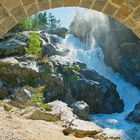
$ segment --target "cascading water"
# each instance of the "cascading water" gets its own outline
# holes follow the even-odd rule
[[[106,133],[111,136],[121,136],[126,139],[129,140],[133,140],[127,136],[125,132],[135,126],[137,124],[135,124],[125,121],[126,116],[133,110],[135,105],[139,102],[140,98],[140,90],[135,87],[132,85],[127,81],[118,73],[114,72],[109,66],[108,68],[104,62],[104,56],[102,50],[99,46],[95,44],[95,40],[93,37],[94,43],[91,43],[92,46],[88,47],[84,44],[80,42],[80,40],[72,35],[68,35],[64,41],[63,42],[63,46],[71,51],[69,53],[66,57],[75,60],[85,63],[89,69],[93,69],[99,73],[101,75],[108,79],[112,82],[117,86],[117,90],[121,98],[122,99],[123,99],[125,105],[124,112],[120,113],[108,114],[110,115],[105,114],[93,115],[91,113],[90,117],[92,121],[93,120],[99,125],[105,128],[104,131]]]

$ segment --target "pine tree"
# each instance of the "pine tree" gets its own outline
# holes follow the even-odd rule
[[[31,28],[30,19],[31,18],[25,18],[20,24],[21,27],[26,30]]]
[[[38,29],[39,19],[38,21],[38,16],[36,15],[32,18],[31,22],[31,26],[32,30],[37,30]]]
[[[28,44],[28,46],[25,50],[27,51],[25,52],[29,54],[38,55],[41,51],[40,43],[41,45],[39,38],[39,37],[36,32],[31,32],[33,33],[30,33]]]

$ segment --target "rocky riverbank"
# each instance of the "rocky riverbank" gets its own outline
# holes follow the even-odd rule
[[[41,54],[36,58],[32,55],[26,54],[25,48],[27,47],[30,32],[22,32],[19,34],[10,34],[0,42],[0,48],[1,56],[0,63],[0,103],[1,109],[0,114],[4,114],[5,123],[10,123],[9,119],[11,119],[12,126],[5,127],[3,123],[2,124],[1,130],[9,129],[3,134],[3,138],[8,137],[6,140],[13,134],[16,140],[23,140],[22,135],[26,134],[29,139],[39,139],[49,138],[50,136],[55,137],[52,130],[51,135],[45,134],[46,130],[53,129],[58,128],[57,134],[63,139],[77,139],[70,136],[73,135],[76,137],[86,139],[104,140],[114,139],[118,140],[121,138],[115,137],[110,137],[103,133],[104,128],[102,128],[89,120],[88,113],[97,114],[105,113],[103,114],[121,113],[124,109],[124,104],[119,95],[116,88],[116,85],[93,70],[88,69],[85,64],[75,60],[70,60],[67,56],[69,49],[65,49],[62,45],[64,39],[55,35],[49,34],[45,32],[37,32],[41,43]],[[10,135],[8,133],[12,127],[20,127],[17,135],[14,130]],[[16,125],[14,126],[14,116],[24,126],[22,127]],[[38,129],[41,130],[40,136],[37,131],[38,138],[33,135]],[[24,122],[31,122],[27,127],[23,124]],[[26,133],[28,127],[33,130],[29,131],[30,134]],[[39,124],[34,128],[32,128],[33,124]],[[63,37],[67,34],[63,32]],[[52,126],[48,126],[49,123]],[[24,130],[22,132],[20,128]],[[91,137],[89,138],[83,138],[85,137]]]

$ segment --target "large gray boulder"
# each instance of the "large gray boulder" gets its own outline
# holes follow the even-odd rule
[[[64,97],[64,93],[65,87],[63,81],[64,80],[60,77],[54,74],[49,74],[46,78],[46,84],[48,87],[45,92],[45,97],[47,102],[50,102],[56,100],[62,100]]]
[[[60,37],[65,38],[66,35],[68,31],[69,30],[64,27],[60,27],[62,28],[54,28],[47,30],[47,33],[60,36]]]
[[[47,86],[48,84],[48,88],[45,94],[46,100],[47,102],[56,100],[60,100],[66,103],[70,106],[74,103],[78,101],[83,101],[89,105],[89,109],[90,113],[96,113],[94,114],[104,113],[109,114],[118,112],[118,113],[122,112],[124,108],[124,104],[122,100],[120,98],[119,94],[116,89],[116,87],[113,83],[101,76],[96,72],[92,70],[85,69],[86,66],[82,64],[74,62],[74,64],[71,64],[71,62],[64,63],[58,62],[61,60],[61,56],[59,60],[52,59],[51,62],[52,67],[57,70],[57,73],[61,73],[59,75],[55,76],[50,76],[50,78],[46,78],[48,81]],[[78,65],[80,66],[78,68],[77,64]],[[52,61],[55,60],[54,62]]]
[[[140,123],[140,103],[136,104],[136,105],[133,111],[128,115],[126,119],[129,121],[134,121],[132,122]]]
[[[20,103],[23,104],[25,104],[30,100],[33,93],[26,88],[27,87],[21,87],[23,88],[18,88],[14,90],[14,95],[13,96],[14,100],[15,100]]]
[[[100,82],[86,79],[77,79],[75,83],[71,88],[71,93],[74,99],[78,100],[82,100],[88,104],[89,106],[90,113],[94,113],[97,114],[101,113],[105,114],[109,114],[118,112],[119,113],[123,111],[124,109],[124,104],[122,100],[121,100],[119,95],[114,84],[112,83],[107,86],[106,84],[101,84]]]
[[[92,137],[102,132],[102,128],[96,125],[94,122],[86,121],[78,119],[78,117],[73,113],[72,109],[67,106],[68,105],[60,101],[56,101],[49,103],[49,104],[53,106],[52,110],[58,113],[59,115],[60,113],[60,119],[63,123],[63,126],[65,126],[65,129],[63,131],[65,135],[71,134],[75,135],[75,136],[80,138],[85,137]]]
[[[27,45],[27,41],[26,43],[27,37],[23,35],[13,35],[8,38],[1,40],[0,41],[0,57],[5,57],[13,55],[20,55],[25,54],[25,49],[24,49]]]
[[[86,120],[88,120],[89,109],[89,105],[86,103],[82,101],[79,101],[74,103],[70,106],[73,108],[73,112],[80,118]]]

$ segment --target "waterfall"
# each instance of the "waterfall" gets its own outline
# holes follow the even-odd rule
[[[65,48],[70,50],[67,56],[65,57],[69,57],[71,59],[79,61],[85,63],[89,69],[93,69],[101,75],[108,79],[112,82],[117,86],[117,90],[119,94],[121,99],[124,101],[125,107],[123,112],[122,113],[106,114],[102,114],[96,115],[90,114],[90,119],[95,121],[96,123],[104,128],[104,132],[111,136],[122,136],[124,139],[131,140],[126,134],[125,132],[135,126],[135,124],[126,121],[125,119],[128,114],[133,110],[135,105],[140,101],[140,90],[135,87],[123,78],[123,76],[118,73],[115,72],[109,67],[104,63],[104,56],[101,48],[96,42],[95,44],[96,41],[94,37],[92,37],[93,43],[91,41],[90,47],[83,43],[77,38],[73,35],[67,35],[67,36],[63,42],[63,45]]]

